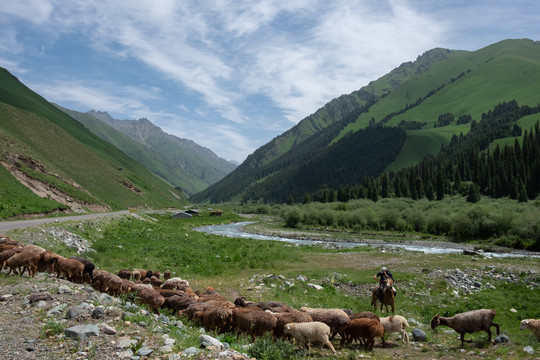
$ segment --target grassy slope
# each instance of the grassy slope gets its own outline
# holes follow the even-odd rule
[[[3,157],[8,151],[31,156],[44,165],[47,169],[81,185],[96,198],[96,203],[104,202],[114,208],[122,208],[139,205],[162,206],[171,206],[179,203],[171,194],[172,189],[116,148],[94,135],[79,123],[22,84],[6,71],[2,69],[0,75],[2,85],[0,89],[0,101],[5,103],[1,112],[2,118],[1,125],[5,141],[1,144]],[[135,187],[141,190],[140,194],[135,193],[122,184]],[[9,142],[14,142],[9,148],[5,145]]]
[[[528,40],[506,40],[474,52],[462,53],[451,61],[436,64],[427,72],[405,83],[375,105],[355,122],[345,129],[343,133],[367,126],[372,117],[379,121],[387,114],[404,108],[406,104],[410,103],[445,84],[446,86],[434,95],[426,99],[422,104],[394,117],[388,122],[388,126],[397,125],[401,120],[424,122],[428,123],[423,129],[409,132],[409,137],[400,156],[388,168],[394,170],[416,163],[425,155],[437,153],[441,145],[448,143],[453,134],[467,133],[469,126],[452,126],[434,129],[433,125],[440,114],[451,112],[457,117],[464,114],[470,114],[474,120],[480,121],[482,112],[487,112],[497,104],[515,99],[521,105],[537,105],[540,101],[540,45]],[[449,85],[450,78],[456,78],[462,71],[466,75]]]

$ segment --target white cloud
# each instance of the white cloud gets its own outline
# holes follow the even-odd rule
[[[49,17],[54,7],[47,1],[39,0],[18,0],[16,1],[3,1],[0,7],[0,15],[4,14],[8,16],[20,18],[34,24],[39,24],[49,19]]]

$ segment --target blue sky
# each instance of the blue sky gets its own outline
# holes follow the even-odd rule
[[[209,148],[221,157],[240,162],[256,149],[287,130],[334,98],[358,89],[400,65],[435,47],[465,50],[475,50],[506,38],[527,38],[540,41],[540,4],[539,0],[511,1],[355,0],[310,1],[298,0],[215,0],[211,1],[135,0],[0,0],[0,66],[6,68],[28,86],[49,100],[68,108],[83,112],[91,110],[107,111],[117,119],[147,118],[166,132],[189,139]]]

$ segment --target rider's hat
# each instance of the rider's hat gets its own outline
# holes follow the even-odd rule
[[[386,267],[382,267],[381,270],[382,271],[386,271],[387,270]]]

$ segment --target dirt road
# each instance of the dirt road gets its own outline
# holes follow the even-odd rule
[[[127,209],[122,211],[106,213],[101,213],[82,215],[77,215],[61,217],[49,218],[40,218],[25,220],[12,221],[0,222],[0,233],[5,233],[6,231],[16,229],[39,225],[47,223],[54,223],[70,221],[74,221],[92,219],[107,216],[115,216],[128,214],[129,212]]]

